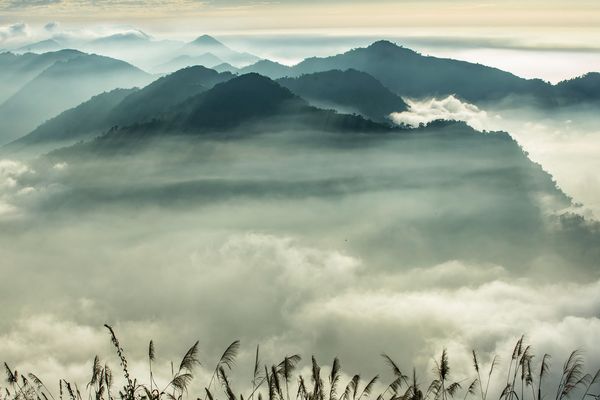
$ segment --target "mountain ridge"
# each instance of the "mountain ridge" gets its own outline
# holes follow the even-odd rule
[[[145,84],[151,79],[150,75],[126,62],[108,57],[84,54],[70,59],[55,62],[26,84],[16,93],[0,105],[0,119],[4,121],[0,135],[0,144],[7,143],[31,131],[41,123],[51,118],[61,112],[78,105],[92,96],[102,92],[116,88],[129,88]],[[28,115],[26,119],[21,116]]]

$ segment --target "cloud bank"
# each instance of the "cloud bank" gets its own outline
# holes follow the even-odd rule
[[[390,114],[390,119],[397,124],[404,124],[413,127],[417,127],[421,124],[426,124],[435,120],[454,120],[466,122],[475,129],[480,130],[488,129],[489,125],[489,117],[487,112],[472,104],[463,101],[452,95],[445,98],[439,99],[434,98],[422,100],[404,99],[408,106],[408,111],[400,112]]]
[[[324,139],[321,132],[305,137],[279,132],[246,140],[158,143],[148,152],[115,157],[1,162],[1,199],[15,209],[0,219],[1,273],[12,278],[0,282],[5,301],[0,322],[0,352],[9,364],[56,382],[59,376],[85,382],[95,353],[117,365],[103,323],[114,324],[135,371],[144,374],[148,340],[154,339],[160,356],[157,366],[167,379],[169,360],[178,360],[189,345],[200,339],[202,369],[197,375],[199,391],[215,360],[229,343],[238,338],[244,345],[235,374],[245,380],[252,367],[255,345],[260,343],[263,361],[273,364],[286,354],[316,355],[323,364],[339,355],[346,371],[370,376],[386,370],[378,354],[386,351],[408,370],[414,364],[422,375],[430,374],[433,356],[448,347],[456,379],[468,378],[471,373],[470,349],[478,348],[485,363],[496,353],[506,358],[516,338],[526,332],[537,353],[551,352],[559,364],[573,347],[584,346],[590,366],[600,365],[600,357],[591,340],[599,334],[600,284],[593,260],[598,237],[583,222],[573,219],[567,233],[558,219],[547,216],[537,197],[548,188],[529,178],[537,170],[523,167],[524,159],[507,136],[486,144],[479,142],[485,135],[431,135],[422,141],[414,135],[363,142]],[[482,112],[450,102],[433,102],[436,116],[454,111],[480,117]],[[456,141],[469,140],[469,147],[453,148]],[[27,196],[18,193],[30,187]]]

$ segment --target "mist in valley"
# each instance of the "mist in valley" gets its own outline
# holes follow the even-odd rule
[[[381,368],[380,351],[391,353],[399,360],[428,372],[431,354],[448,347],[455,358],[467,356],[471,346],[486,354],[507,352],[514,338],[526,331],[537,348],[565,357],[574,345],[590,344],[587,357],[592,363],[599,359],[586,333],[595,326],[598,303],[596,261],[599,230],[595,222],[562,212],[570,202],[540,167],[531,164],[508,134],[479,134],[460,124],[450,124],[446,133],[423,131],[385,135],[338,135],[322,132],[274,132],[241,139],[178,139],[110,155],[48,156],[26,162],[3,162],[3,207],[1,237],[4,272],[12,278],[1,283],[6,300],[2,354],[23,369],[35,365],[38,374],[54,378],[58,365],[71,371],[72,379],[85,379],[89,354],[103,350],[106,358],[112,353],[101,326],[105,322],[116,323],[134,364],[143,362],[146,347],[135,338],[154,337],[165,360],[180,353],[182,344],[199,339],[206,359],[214,359],[231,338],[240,338],[246,346],[240,356],[240,376],[251,367],[253,344],[261,343],[263,358],[275,361],[282,354],[316,354],[325,361],[343,353],[344,369],[373,375]],[[469,372],[469,361],[455,361],[456,374]],[[59,334],[89,339],[66,344]],[[480,325],[492,313],[499,324]],[[51,350],[41,364],[35,359],[44,349]],[[47,333],[20,336],[31,329]]]
[[[464,121],[477,130],[501,130],[507,132],[524,148],[531,160],[541,165],[556,180],[559,187],[570,196],[579,207],[577,212],[588,217],[597,218],[600,211],[600,184],[597,177],[598,163],[598,146],[597,141],[600,134],[598,127],[600,120],[595,106],[576,106],[557,109],[547,109],[528,103],[527,99],[518,99],[513,103],[507,102],[485,105],[479,107],[453,96],[445,97],[408,100],[409,109],[398,113],[392,113],[389,118],[397,123],[403,123],[413,126],[439,119],[451,119]],[[515,103],[520,105],[514,108]]]

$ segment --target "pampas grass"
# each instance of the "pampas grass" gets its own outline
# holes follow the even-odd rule
[[[199,399],[201,395],[206,400],[322,400],[451,400],[459,397],[465,400],[471,396],[488,400],[490,383],[495,377],[494,373],[498,364],[498,357],[494,356],[487,370],[483,371],[478,354],[474,349],[471,354],[474,374],[455,381],[451,374],[450,358],[446,348],[434,362],[433,377],[424,393],[416,371],[413,367],[411,377],[403,373],[399,364],[386,354],[382,354],[385,363],[392,373],[392,379],[389,383],[379,384],[379,375],[364,382],[359,374],[352,375],[348,382],[342,382],[343,376],[339,358],[334,359],[325,382],[322,377],[321,367],[313,355],[311,359],[309,382],[301,375],[294,375],[301,360],[300,355],[286,355],[281,362],[268,366],[260,360],[260,347],[256,347],[253,370],[250,382],[251,392],[246,394],[237,393],[229,375],[235,366],[240,344],[238,340],[231,343],[216,362],[213,372],[202,393],[190,393],[189,389],[197,367],[201,365],[199,357],[199,342],[194,343],[183,356],[177,369],[171,362],[171,379],[161,390],[154,379],[153,364],[156,358],[154,342],[150,341],[148,351],[149,382],[145,384],[131,376],[125,351],[111,326],[105,324],[120,364],[124,385],[119,391],[113,391],[113,371],[96,356],[92,361],[91,378],[85,387],[88,400],[170,400]],[[545,400],[549,390],[553,390],[555,400],[600,400],[600,369],[593,374],[585,371],[582,353],[578,350],[573,351],[564,363],[557,383],[547,382],[551,368],[551,356],[545,353],[536,364],[532,347],[526,344],[524,335],[517,341],[510,356],[505,385],[497,396],[497,400]],[[32,373],[23,375],[4,362],[5,385],[0,385],[0,400],[57,400],[42,380]],[[79,386],[62,378],[59,382],[58,400],[83,400]],[[290,387],[294,383],[297,389],[294,399],[290,395]],[[463,387],[462,382],[469,382],[468,386]],[[379,394],[374,395],[374,390],[381,390]],[[339,393],[340,386],[344,391]]]

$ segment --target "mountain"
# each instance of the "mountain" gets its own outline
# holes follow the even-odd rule
[[[202,66],[195,66],[183,69],[159,79],[137,92],[127,97],[111,114],[111,124],[124,125],[143,122],[156,117],[189,98],[209,90],[219,83],[228,81],[235,76],[227,72],[220,73]]]
[[[393,129],[386,125],[376,123],[355,115],[346,115],[327,110],[323,110],[310,106],[307,102],[272,80],[258,74],[252,73],[237,77],[216,85],[210,90],[189,98],[167,112],[144,122],[137,122],[121,128],[113,128],[106,134],[90,142],[75,146],[66,153],[75,153],[87,149],[95,152],[104,150],[115,151],[151,137],[210,135],[225,136],[245,136],[262,133],[269,130],[288,132],[299,130],[338,132],[389,132]],[[139,96],[142,92],[137,92],[131,96]]]
[[[114,34],[92,40],[83,41],[79,40],[76,44],[81,50],[91,54],[97,54],[125,61],[144,70],[158,73],[171,72],[174,70],[157,69],[156,67],[160,66],[182,54],[177,51],[185,44],[182,42],[171,40],[162,40],[156,39],[141,31],[134,30],[126,32]]]
[[[184,46],[180,51],[180,55],[199,56],[209,53],[228,63],[237,66],[243,66],[254,63],[260,59],[252,54],[234,51],[213,37],[206,35],[202,35]]]
[[[211,68],[218,72],[225,72],[238,73],[239,69],[228,63],[221,63]]]
[[[276,79],[284,75],[297,76],[318,72],[353,69],[368,73],[397,95],[417,98],[455,94],[468,101],[474,103],[497,101],[510,96],[526,96],[545,104],[552,100],[552,86],[538,79],[528,80],[498,69],[468,62],[422,55],[412,50],[397,45],[388,41],[378,41],[367,47],[354,49],[342,54],[321,58],[315,57],[307,59],[288,69],[279,66],[276,68],[271,64],[269,68],[261,68],[259,72]],[[260,65],[253,67],[258,70]]]
[[[106,57],[83,54],[77,57],[56,62],[29,82],[0,106],[0,120],[4,121],[0,129],[0,144],[7,143],[32,130],[42,122],[57,114],[78,104],[96,94],[116,88],[128,88],[146,84],[151,80],[151,76],[127,63]]]
[[[588,102],[593,103],[600,101],[600,73],[595,72],[586,74],[580,77],[560,82],[555,85],[556,96],[561,105],[570,105]]]
[[[378,41],[366,48],[355,49],[340,55],[324,58],[308,58],[294,67],[295,73],[308,73],[341,68],[353,68],[370,74],[397,94],[409,97],[443,96],[454,94],[472,103],[496,101],[512,95],[533,96],[537,98],[544,93],[550,93],[550,85],[540,80],[527,80],[498,69],[468,62],[422,55],[412,50],[398,46],[388,41]]]
[[[58,61],[64,61],[78,57],[85,54],[75,50],[61,50],[61,51],[38,54],[31,53],[19,54],[8,52],[0,53],[0,104],[10,97],[29,81],[34,78],[46,69]]]
[[[374,78],[366,73],[350,69],[345,71],[335,70],[304,75],[297,78],[284,78],[277,80],[281,85],[289,89],[294,93],[310,102],[314,105],[323,108],[332,107],[340,112],[349,113],[358,113],[377,122],[386,122],[389,114],[393,112],[405,111],[408,107],[401,97],[393,93]]]
[[[39,53],[52,52],[61,50],[63,47],[59,42],[53,39],[47,39],[42,41],[37,42],[26,45],[14,50],[15,53],[24,53],[28,52]]]
[[[188,45],[203,48],[210,48],[215,49],[218,51],[227,50],[231,50],[222,43],[213,37],[205,34],[198,37],[188,44]]]
[[[195,56],[183,55],[176,57],[166,63],[160,65],[155,68],[156,71],[167,72],[172,72],[188,67],[196,65],[200,65],[205,67],[212,68],[217,65],[222,65],[223,61],[219,58],[211,53],[206,53],[199,56]]]
[[[293,70],[289,67],[285,65],[269,60],[261,60],[246,67],[240,69],[239,73],[243,74],[248,73],[257,73],[266,76],[270,77],[272,79],[278,79],[284,77],[289,76],[293,74]]]
[[[70,141],[86,139],[95,134],[100,134],[106,131],[110,126],[111,113],[125,98],[139,89],[116,89],[95,96],[74,108],[68,110],[49,120],[35,129],[30,133],[5,146],[4,149],[10,151],[18,151],[31,144],[42,145],[48,143],[66,143]]]
[[[246,74],[216,86],[211,90],[198,96],[191,98],[180,106],[177,113],[171,117],[169,123],[176,127],[185,131],[204,130],[225,130],[234,128],[245,122],[294,113],[306,109],[308,106],[306,102],[268,78],[257,74]]]
[[[134,123],[140,123],[155,118],[186,99],[210,89],[216,84],[231,79],[233,75],[229,73],[219,73],[201,66],[187,68],[158,79],[142,89],[116,90],[96,96],[76,107],[66,111],[41,125],[30,133],[17,140],[8,146],[12,148],[18,148],[29,145],[71,140],[72,142],[84,139],[92,135],[104,132],[115,125],[128,125]]]
[[[239,74],[254,72],[276,79],[284,77],[293,77],[320,72],[352,69],[367,73],[397,95],[411,98],[442,97],[453,95],[474,104],[496,103],[505,100],[512,104],[516,101],[527,101],[529,105],[533,105],[548,108],[571,104],[575,102],[595,102],[600,100],[600,93],[598,89],[599,74],[593,73],[554,85],[539,79],[525,79],[500,69],[464,61],[422,55],[410,49],[382,40],[363,48],[356,48],[344,53],[328,57],[311,57],[291,67],[268,60],[261,60],[240,69]]]
[[[217,85],[211,90],[190,98],[177,107],[174,113],[165,117],[158,125],[162,129],[191,133],[224,132],[241,128],[246,131],[269,129],[271,124],[279,129],[288,130],[305,127],[329,131],[388,131],[388,127],[364,119],[358,116],[345,115],[312,107],[304,100],[271,79],[255,73],[249,73]]]
[[[111,47],[116,46],[145,44],[147,42],[151,40],[151,37],[147,34],[141,31],[136,30],[136,31],[122,33],[118,33],[103,37],[98,38],[93,40],[89,42],[90,45],[95,46],[100,46],[104,47],[107,46]]]

